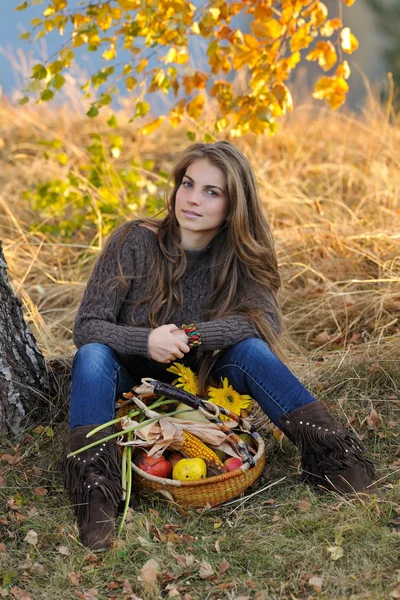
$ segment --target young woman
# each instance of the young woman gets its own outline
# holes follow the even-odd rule
[[[181,154],[172,173],[173,189],[167,204],[167,214],[163,220],[129,221],[114,232],[98,259],[88,283],[75,321],[74,340],[78,350],[73,361],[70,427],[65,454],[87,445],[86,433],[96,425],[113,419],[116,399],[146,376],[170,382],[173,377],[166,370],[172,361],[181,360],[199,373],[202,390],[211,381],[226,377],[236,390],[255,399],[267,415],[300,450],[304,472],[311,481],[341,493],[370,492],[373,474],[372,464],[365,456],[358,438],[344,429],[321,403],[311,396],[279,358],[280,314],[276,298],[280,282],[274,245],[269,226],[263,214],[254,173],[245,156],[228,141],[212,144],[194,143]],[[73,503],[81,525],[82,543],[96,551],[105,550],[113,540],[115,519],[121,497],[120,462],[116,444],[109,442],[63,462],[65,487]],[[97,439],[105,437],[103,430]]]

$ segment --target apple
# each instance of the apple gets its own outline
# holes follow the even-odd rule
[[[168,461],[173,469],[173,468],[177,462],[184,458],[184,457],[180,452],[176,451],[171,451],[168,457]]]
[[[156,457],[150,456],[146,453],[142,453],[135,462],[140,469],[149,474],[159,477],[166,478],[170,478],[172,467],[170,463],[162,456]]]
[[[232,457],[223,462],[229,472],[237,469],[241,466],[243,465],[243,461],[240,458]]]

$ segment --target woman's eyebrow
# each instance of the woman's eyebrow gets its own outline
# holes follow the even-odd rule
[[[209,184],[202,186],[205,188],[214,188],[219,189],[223,194],[224,192],[224,190],[218,186]],[[184,177],[187,177],[191,182],[195,183],[194,181],[189,175],[185,174]]]

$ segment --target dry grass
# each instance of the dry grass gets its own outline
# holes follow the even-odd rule
[[[298,457],[287,444],[282,449],[268,437],[268,468],[264,479],[274,481],[287,474],[288,481],[252,499],[235,511],[235,504],[208,513],[183,515],[154,501],[137,506],[115,553],[92,562],[79,545],[67,501],[61,496],[57,462],[60,451],[59,440],[28,440],[25,447],[10,450],[23,455],[22,463],[4,469],[8,487],[0,489],[3,499],[17,497],[19,508],[11,507],[6,520],[10,535],[5,537],[8,552],[1,559],[1,573],[11,573],[11,583],[30,590],[35,599],[76,598],[79,590],[98,589],[99,598],[129,598],[106,586],[129,579],[138,595],[145,594],[136,579],[140,568],[153,555],[163,560],[162,598],[169,597],[168,584],[188,590],[194,599],[232,599],[247,595],[252,598],[284,599],[311,598],[338,599],[387,598],[397,584],[395,569],[399,552],[399,496],[395,460],[399,450],[400,260],[400,125],[389,121],[384,109],[372,104],[365,117],[301,107],[283,124],[276,138],[250,136],[236,141],[256,169],[265,208],[275,234],[283,281],[281,297],[291,365],[301,379],[349,425],[359,431],[378,464],[378,473],[386,484],[383,500],[343,502],[329,495],[322,496],[293,481],[288,470],[297,471]],[[0,105],[0,230],[11,282],[23,302],[25,314],[47,358],[71,356],[74,350],[71,338],[73,321],[87,277],[102,241],[92,230],[78,232],[71,242],[31,232],[30,225],[39,218],[21,198],[23,190],[44,179],[65,176],[65,168],[44,158],[40,139],[60,138],[73,160],[82,161],[91,129],[106,130],[105,120],[96,125],[63,108],[55,112],[12,107],[5,100]],[[117,162],[126,165],[132,157],[155,158],[158,168],[169,169],[176,154],[188,144],[183,130],[160,129],[153,137],[140,138],[121,112],[118,133],[124,137],[124,150]],[[167,522],[194,539],[182,547],[168,545],[168,537],[158,535]],[[199,567],[205,556],[216,572],[215,580],[199,579]],[[343,535],[344,558],[333,562],[327,550]],[[39,532],[39,546],[30,549],[23,538],[31,527]],[[32,566],[26,566],[26,553],[46,568],[46,577],[35,575]],[[323,576],[323,591],[319,594],[308,581],[312,575]],[[34,498],[32,489],[40,484],[50,490],[46,498]],[[194,556],[192,567],[184,569],[176,555]],[[71,555],[62,557],[58,551],[59,544],[67,544]],[[225,575],[218,572],[223,558],[231,564]],[[258,423],[268,436],[268,425],[259,413]],[[71,582],[70,572],[80,574],[77,586]],[[39,464],[42,470],[30,472],[26,465]],[[33,501],[37,511],[29,512]]]

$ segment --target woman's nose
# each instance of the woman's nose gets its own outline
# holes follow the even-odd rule
[[[189,197],[189,203],[197,205],[199,205],[200,201],[200,199],[198,194],[199,193],[194,190],[193,190]]]

